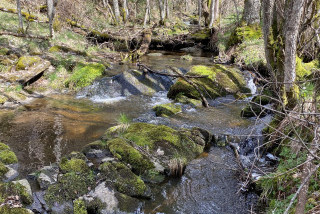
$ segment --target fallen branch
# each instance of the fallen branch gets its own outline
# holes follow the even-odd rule
[[[17,37],[26,38],[36,39],[45,40],[49,40],[49,37],[47,36],[37,36],[26,34],[17,33],[4,31],[0,31],[0,36],[5,35],[13,36]]]

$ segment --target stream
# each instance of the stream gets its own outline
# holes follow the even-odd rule
[[[247,101],[237,101],[231,96],[223,97],[209,101],[211,108],[193,108],[187,105],[182,105],[183,112],[169,118],[156,117],[152,109],[154,105],[171,102],[167,99],[165,91],[158,92],[151,96],[140,95],[125,97],[120,95],[113,97],[98,92],[88,97],[86,91],[81,91],[76,96],[55,94],[39,98],[28,104],[21,110],[0,110],[0,141],[8,144],[17,155],[19,162],[19,178],[24,178],[29,174],[42,167],[58,161],[65,155],[73,151],[78,151],[87,144],[99,139],[109,127],[116,125],[120,114],[125,114],[134,121],[162,124],[173,127],[182,128],[200,127],[209,131],[217,137],[229,135],[244,148],[249,146],[245,143],[251,141],[251,152],[247,152],[241,157],[252,161],[254,147],[259,144],[259,137],[244,137],[247,135],[256,136],[260,135],[262,130],[271,119],[270,114],[258,122],[253,118],[244,118],[240,116],[241,109],[245,106]],[[258,196],[251,192],[244,194],[239,191],[240,185],[237,161],[232,149],[227,146],[211,148],[189,163],[183,176],[179,179],[171,179],[158,186],[151,186],[154,194],[152,200],[141,200],[141,205],[137,213],[194,213],[248,213],[256,203]],[[179,58],[186,53],[159,52],[162,54],[153,54],[142,57],[142,62],[156,70],[162,70],[169,66],[180,67],[187,70],[193,65],[212,65],[211,55],[193,54],[193,61],[186,61]],[[112,69],[115,75],[134,67],[134,65],[116,65]],[[253,91],[257,90],[249,77],[248,84]],[[99,80],[92,87],[99,87]],[[33,185],[34,191],[38,189]]]

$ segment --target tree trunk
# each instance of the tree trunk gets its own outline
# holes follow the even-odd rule
[[[198,0],[198,11],[199,21],[198,19],[199,23],[198,26],[199,24],[199,28],[201,28],[201,24],[202,10],[202,0]]]
[[[52,38],[54,36],[53,21],[55,13],[55,5],[53,0],[47,0],[47,12],[49,21],[49,25],[50,37]]]
[[[21,9],[20,0],[17,0],[17,7],[19,22],[19,30],[20,32],[24,32],[23,23],[22,14],[21,13]]]
[[[144,26],[145,28],[148,22],[148,18],[150,23],[150,0],[146,0],[146,9],[144,21]]]
[[[243,20],[247,23],[245,24],[250,25],[260,23],[260,11],[261,5],[260,0],[245,0],[244,10],[243,15]]]
[[[210,7],[210,19],[209,26],[207,27],[212,28],[213,26],[213,25],[215,18],[215,0],[211,0]]]
[[[124,22],[126,22],[129,16],[129,12],[127,2],[127,0],[123,0],[123,6],[124,12],[123,19],[124,17]]]
[[[216,21],[219,17],[220,7],[220,0],[213,0],[211,1],[215,1],[215,10],[214,8],[215,19]]]
[[[166,18],[169,19],[170,15],[170,9],[169,4],[169,0],[165,0],[166,16]]]
[[[117,23],[115,24],[119,24],[120,20],[120,13],[119,4],[118,0],[113,0],[113,4],[114,12],[116,19]]]
[[[165,19],[165,6],[164,2],[165,4],[164,0],[158,0],[159,2],[160,19],[160,25],[164,25]]]
[[[295,81],[296,77],[296,56],[298,37],[299,28],[302,14],[304,7],[304,0],[295,0],[293,1],[288,1],[286,5],[285,12],[285,21],[283,34],[285,38],[285,52],[284,75],[284,79],[286,92],[291,93],[293,85]]]

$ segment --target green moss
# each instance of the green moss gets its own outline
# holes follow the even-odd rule
[[[297,57],[296,58],[296,74],[298,79],[300,80],[305,77],[310,75],[314,69],[318,69],[320,65],[319,66],[319,61],[317,60],[312,61],[308,63],[304,63],[301,58]]]
[[[193,106],[194,107],[200,107],[202,106],[202,102],[200,100],[192,99],[187,97],[182,94],[178,94],[175,99],[175,103],[176,102],[184,104],[189,104]]]
[[[236,45],[245,41],[257,40],[262,38],[262,31],[260,25],[250,25],[242,24],[241,26],[236,28],[231,34],[229,38],[228,44],[228,47],[232,47],[232,46]]]
[[[7,198],[8,197],[13,195],[17,195],[21,198],[21,202],[25,205],[27,205],[31,204],[33,200],[31,196],[28,194],[25,187],[19,183],[7,182],[9,183],[0,183],[0,203],[3,203]]]
[[[1,142],[0,143],[0,151],[3,150],[10,150],[10,147],[5,144]]]
[[[155,167],[154,166],[153,164],[148,158],[143,155],[137,150],[126,142],[126,140],[118,138],[116,138],[111,140],[107,141],[107,145],[112,154],[120,160],[125,162],[131,165],[134,172],[138,174],[142,174],[144,171]]]
[[[17,163],[18,161],[17,157],[16,157],[15,153],[9,150],[4,150],[0,151],[0,161],[4,163],[5,164],[10,164]]]
[[[202,40],[210,39],[210,30],[206,29],[204,29],[195,33],[191,34],[191,37],[197,41]]]
[[[156,115],[156,116],[160,116],[169,117],[182,111],[181,107],[182,106],[171,103],[166,103],[168,104],[163,104],[157,105],[153,107],[153,111],[155,111]]]
[[[51,205],[55,202],[60,202],[58,203],[64,202],[69,200],[73,200],[87,193],[92,186],[95,184],[94,175],[90,170],[88,173],[84,173],[80,174],[73,172],[69,172],[60,176],[58,180],[58,183],[55,184],[50,186],[49,187],[46,193],[45,198],[46,202],[50,205]]]
[[[80,159],[72,158],[74,159],[68,160],[65,158],[63,158],[60,163],[60,168],[65,172],[72,172],[81,173],[85,173],[89,171],[89,168],[84,160]]]
[[[113,182],[117,190],[118,191],[127,195],[135,197],[146,197],[148,188],[139,176],[135,175],[128,167],[121,163],[114,163],[106,162],[108,163],[103,163],[99,168],[101,171],[104,177]]]
[[[85,207],[85,202],[83,200],[79,199],[78,199],[74,201],[73,204],[74,210],[74,214],[87,214],[86,205]]]
[[[60,50],[60,46],[56,45],[54,46],[52,46],[48,51],[52,53],[57,52],[61,51]]]
[[[105,67],[104,65],[97,63],[91,63],[84,66],[79,66],[75,68],[71,77],[66,81],[66,85],[70,88],[72,88],[76,90],[82,88],[91,84],[96,78],[101,76],[104,72],[106,68]]]
[[[9,49],[5,48],[0,48],[0,55],[8,55],[9,51]]]
[[[153,148],[155,142],[162,142],[164,141],[174,145],[178,147],[180,146],[180,138],[179,133],[175,130],[169,127],[162,125],[156,125],[144,123],[135,123],[131,125],[123,136],[127,139],[132,141],[136,143],[138,146]]]
[[[28,210],[24,208],[11,208],[5,205],[6,206],[1,206],[0,209],[0,213],[7,214],[30,214],[30,210]]]
[[[0,178],[4,176],[9,170],[1,161],[0,164]]]
[[[41,58],[37,56],[23,56],[21,57],[20,57],[16,65],[16,70],[24,70],[29,67],[41,61]]]
[[[246,88],[246,83],[244,77],[235,68],[227,67],[221,65],[207,66],[200,66],[193,66],[187,75],[206,75],[206,78],[198,78],[193,80],[194,83],[198,85],[204,96],[212,99],[217,97],[224,96],[228,94],[236,94],[239,92],[246,93],[250,93],[250,89]],[[170,89],[167,96],[171,99],[175,99],[179,95],[183,95],[189,98],[200,100],[200,95],[196,89],[192,86],[182,79],[178,79],[178,80]]]

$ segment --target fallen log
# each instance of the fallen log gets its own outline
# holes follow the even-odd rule
[[[38,36],[26,34],[17,33],[4,31],[0,31],[0,36],[5,35],[13,36],[17,37],[26,38],[36,39],[45,40],[49,40],[49,37],[47,36]]]

